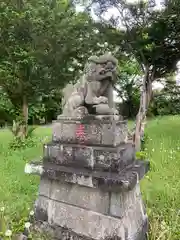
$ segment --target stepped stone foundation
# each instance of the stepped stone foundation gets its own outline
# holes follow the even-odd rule
[[[41,174],[41,179],[39,189],[39,194],[35,204],[35,212],[37,223],[43,230],[51,233],[54,239],[67,239],[108,240],[112,239],[123,240],[145,240],[147,231],[148,224],[147,217],[140,190],[139,182],[149,169],[149,162],[135,159],[135,150],[133,144],[127,142],[127,122],[116,119],[112,116],[102,116],[98,118],[94,116],[88,116],[85,118],[75,118],[62,117],[58,120],[54,122],[52,141],[44,146],[44,154],[43,161],[39,163],[35,162],[26,166],[26,173]]]

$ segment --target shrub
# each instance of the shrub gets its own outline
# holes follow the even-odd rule
[[[34,139],[33,138],[33,133],[36,128],[37,127],[31,126],[30,125],[27,129],[26,135],[25,138],[21,138],[18,134],[19,134],[20,128],[21,127],[19,123],[15,123],[14,125],[15,126],[11,128],[11,130],[14,136],[13,140],[10,143],[10,148],[14,150],[22,148],[31,147],[33,147],[35,143]]]

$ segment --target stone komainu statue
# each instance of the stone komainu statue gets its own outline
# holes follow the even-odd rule
[[[117,74],[117,64],[118,62],[116,58],[109,54],[106,54],[99,57],[95,56],[90,57],[87,62],[85,66],[83,75],[78,82],[74,85],[68,84],[63,91],[64,96],[63,103],[63,114],[61,114],[65,116],[80,117],[89,114],[109,115],[118,114],[117,110],[114,109],[113,94],[113,85],[115,82]]]

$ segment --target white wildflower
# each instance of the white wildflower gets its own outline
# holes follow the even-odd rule
[[[71,72],[75,71],[74,70],[74,68],[70,67],[67,69]]]
[[[31,224],[30,222],[26,222],[25,224],[25,228],[28,229],[30,228]]]
[[[4,212],[5,208],[6,207],[1,207],[0,210],[2,212]]]
[[[82,65],[82,64],[78,62],[77,65],[81,67]]]
[[[12,231],[11,230],[7,230],[5,233],[6,238],[7,237],[11,237],[12,235]]]
[[[102,44],[98,42],[97,45],[99,47],[104,47],[104,44]]]
[[[34,211],[30,211],[30,216],[34,216]]]
[[[97,29],[92,30],[95,32],[93,33],[97,33],[95,34],[99,33],[99,30]]]

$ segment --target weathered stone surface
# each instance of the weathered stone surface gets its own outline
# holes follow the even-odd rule
[[[49,199],[45,197],[41,197],[39,196],[35,203],[35,218],[41,221],[49,222],[48,221],[48,217],[49,219],[48,213],[49,203]]]
[[[56,121],[53,125],[53,141],[57,142],[66,143],[78,144],[85,145],[98,145],[113,146],[117,146],[121,143],[126,142],[128,134],[127,123],[126,121],[107,120],[99,120],[90,117],[83,119],[77,119],[63,118]]]
[[[137,181],[141,179],[145,173],[149,170],[149,161],[144,161],[138,160],[130,167],[129,167],[120,173],[107,172],[95,171],[89,171],[91,170],[81,168],[77,169],[72,168],[48,163],[44,163],[42,166],[42,162],[33,162],[28,165],[37,166],[41,166],[43,170],[40,175],[38,171],[36,172],[32,172],[32,174],[37,174],[53,180],[59,180],[77,184],[90,187],[98,187],[108,189],[117,192],[121,191],[123,189],[130,190],[136,185]]]
[[[110,215],[117,217],[118,217],[122,218],[131,207],[136,204],[137,201],[141,201],[140,200],[139,184],[138,183],[134,189],[130,191],[122,192],[117,193],[111,192],[110,206]]]
[[[52,183],[53,181],[49,179],[42,177],[41,178],[41,179],[39,187],[39,195],[48,197],[49,198],[50,198],[52,190]]]
[[[84,186],[88,187],[95,188],[98,186],[98,180],[94,178],[90,175],[89,176],[87,175],[85,176],[81,174],[80,175],[75,173],[65,172],[65,171],[57,173],[54,169],[46,169],[43,174],[44,177],[49,179],[56,180],[63,182],[63,181],[69,183],[77,184],[81,186]]]
[[[61,166],[57,166],[49,165],[48,163],[47,167],[45,164],[44,169],[43,176],[44,176],[50,179],[58,180],[65,179],[70,182],[74,181],[75,182],[79,180],[77,179],[83,178],[87,180],[87,183],[90,187],[90,184],[92,184],[94,188],[94,181],[96,185],[96,186],[109,191],[115,191],[129,190],[133,188],[136,184],[138,179],[136,173],[131,171],[122,173],[122,175],[118,174],[120,173],[102,172],[95,171],[93,172],[88,172],[88,170],[82,169],[76,169],[68,167]]]
[[[82,116],[79,114],[85,114],[87,110],[88,114],[97,114],[118,115],[118,111],[115,108],[113,98],[113,85],[116,79],[117,75],[117,60],[111,54],[106,54],[99,57],[95,57],[93,56],[89,58],[87,63],[86,63],[83,75],[75,85],[69,84],[63,89],[63,93],[64,97],[62,102],[63,108],[63,116]],[[85,107],[84,111],[82,111],[82,107]],[[98,60],[101,59],[101,61]],[[78,110],[81,109],[81,111]]]
[[[92,168],[109,169],[116,171],[123,170],[127,166],[133,163],[135,159],[135,150],[133,145],[129,143],[130,144],[122,144],[117,147],[110,147],[88,146],[72,145],[53,143],[51,143],[44,146],[44,158],[49,162],[57,164],[70,166],[81,167],[88,167]]]
[[[56,144],[51,143],[44,146],[44,160],[57,164],[70,166],[83,167],[88,167],[93,168],[95,164],[93,156],[93,149],[92,147],[67,145],[60,144],[62,145]]]
[[[148,171],[150,166],[148,161],[144,161],[138,160],[130,167],[119,173],[107,172],[95,171],[91,171],[87,169],[80,168],[78,169],[47,163],[42,164],[42,162],[33,162],[28,165],[37,166],[41,166],[43,170],[40,175],[39,171],[35,172],[32,172],[32,174],[37,174],[52,180],[58,180],[78,184],[84,186],[93,187],[100,187],[101,189],[105,189],[109,191],[113,191],[116,192],[129,190],[133,189],[136,184],[144,175]]]
[[[78,234],[74,232],[70,229],[64,228],[59,226],[55,226],[51,225],[46,222],[36,222],[36,225],[35,230],[41,233],[48,233],[46,234],[50,237],[47,239],[58,240],[93,240],[92,238],[83,236]],[[145,222],[143,226],[139,229],[138,229],[136,234],[132,237],[130,239],[125,238],[125,240],[147,240],[146,234],[147,230],[147,223]],[[123,240],[123,239],[118,237],[112,236],[114,237],[109,237],[103,240]]]
[[[125,216],[121,219],[112,217],[95,212],[80,208],[67,204],[60,202],[55,201],[41,196],[38,200],[36,207],[36,212],[47,212],[48,218],[48,222],[51,226],[55,226],[63,228],[73,232],[80,237],[76,239],[80,239],[83,235],[85,240],[86,238],[93,239],[119,239],[118,238],[125,240],[146,240],[147,222],[147,217],[141,210],[141,204],[138,203],[138,201],[127,211]],[[43,202],[48,202],[48,209],[43,207],[47,205]],[[36,215],[38,220],[42,220],[37,215]],[[37,210],[41,208],[41,211]]]
[[[86,209],[92,210],[100,213],[107,214],[109,213],[109,201],[110,201],[108,192],[104,192],[100,190],[97,188],[92,188],[76,185],[78,184],[66,183],[68,182],[52,181],[50,180],[42,177],[39,190],[39,194],[40,196],[44,196],[53,200],[66,203],[69,204]]]
[[[126,214],[123,219],[123,223],[125,227],[127,230],[127,239],[129,240],[133,239],[137,239],[137,235],[142,231],[144,225],[147,221],[147,216],[144,212],[143,209],[142,200],[143,199],[139,198],[137,200],[126,213]]]
[[[112,192],[109,194],[108,192],[102,191],[97,188],[91,188],[83,186],[80,186],[76,184],[68,183],[57,181],[50,180],[42,177],[39,189],[39,195],[47,197],[54,200],[70,204],[87,209],[95,211],[100,213],[107,214],[112,215],[110,216],[118,217],[122,218],[130,208],[138,202],[142,203],[141,198],[140,188],[138,183],[133,190],[129,191],[121,192]],[[142,206],[143,208],[143,203]]]
[[[122,170],[127,166],[133,163],[135,159],[135,150],[133,145],[131,144],[122,144],[115,148],[100,147],[98,148],[93,148],[93,157],[95,160],[95,168],[106,169],[108,169],[112,171],[118,171]]]
[[[94,239],[98,240],[103,239],[110,237],[116,236],[120,238],[125,239],[125,232],[124,227],[121,220],[98,213],[84,209],[69,205],[63,203],[50,200],[44,197],[39,197],[38,201],[36,205],[36,210],[39,208],[47,211],[48,217],[48,223],[51,225],[55,225],[70,229],[80,235]],[[44,209],[45,203],[46,201],[49,207]]]

